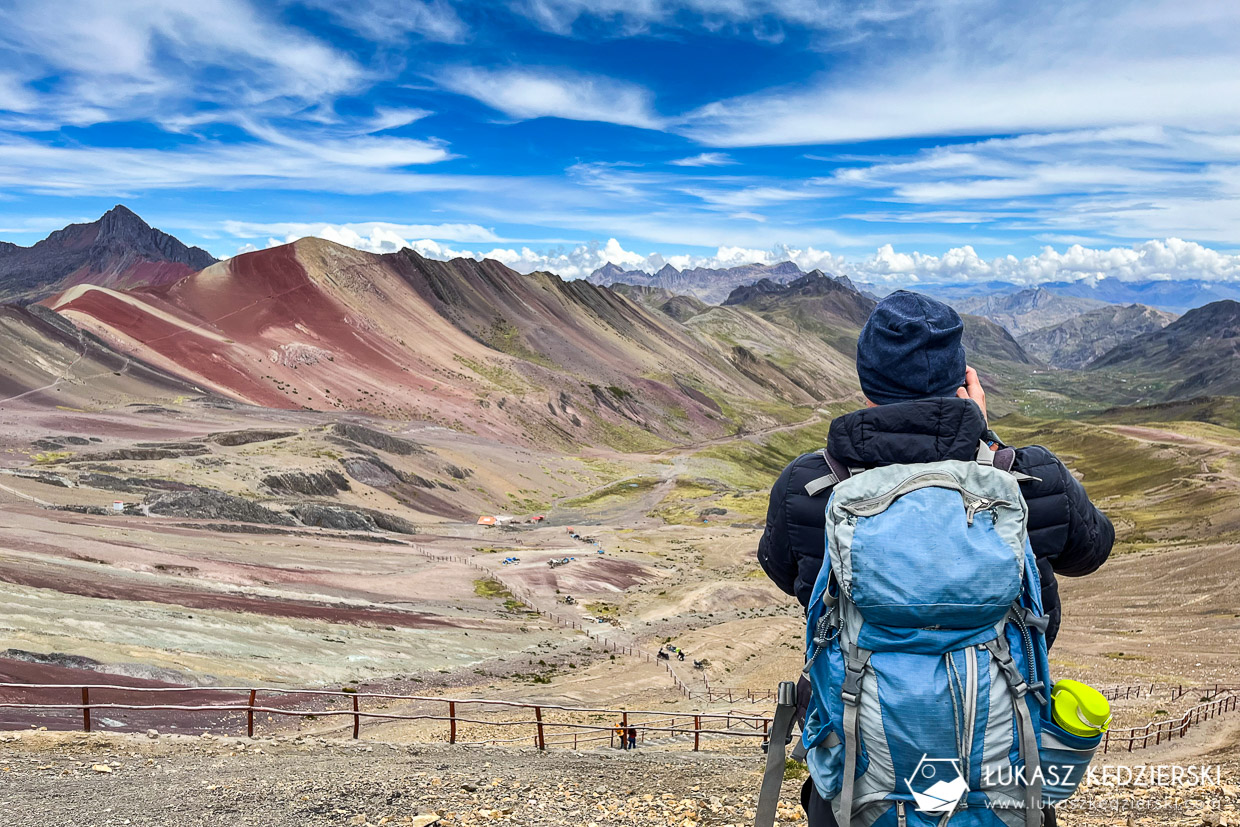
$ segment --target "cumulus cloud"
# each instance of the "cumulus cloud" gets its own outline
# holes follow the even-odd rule
[[[819,270],[835,275],[846,275],[859,282],[891,287],[997,281],[1022,285],[1114,279],[1122,281],[1197,279],[1212,281],[1240,281],[1240,254],[1225,253],[1178,238],[1145,241],[1128,247],[1092,248],[1076,244],[1060,250],[1047,245],[1038,254],[1022,257],[1007,255],[984,260],[971,245],[953,248],[940,255],[898,251],[886,243],[867,256],[844,256],[811,246],[777,245],[767,249],[720,245],[713,254],[640,252],[625,249],[615,237],[606,242],[539,250],[526,246],[518,248],[464,249],[443,243],[453,232],[461,240],[489,232],[473,225],[402,225],[375,222],[349,225],[266,225],[232,224],[225,229],[236,235],[247,236],[289,230],[282,241],[272,238],[268,245],[289,242],[310,234],[371,252],[386,253],[409,247],[425,257],[443,260],[460,257],[497,260],[519,272],[550,271],[566,279],[584,278],[606,264],[652,273],[669,264],[681,271],[696,268],[725,268],[754,263],[765,264],[793,261],[804,271]],[[430,228],[438,239],[405,237]],[[248,243],[238,253],[254,248]]]
[[[1047,245],[1036,255],[1021,257],[1009,255],[984,260],[971,245],[954,248],[939,256],[917,252],[901,253],[886,244],[869,257],[843,262],[840,271],[861,281],[896,286],[996,281],[1027,285],[1051,282],[1097,281],[1104,279],[1131,281],[1198,279],[1213,281],[1240,281],[1240,255],[1226,253],[1177,238],[1142,242],[1128,247],[1090,248],[1076,243],[1060,251]]]
[[[557,117],[571,120],[594,121],[647,128],[660,128],[660,118],[654,113],[651,92],[637,85],[600,76],[588,75],[561,69],[506,68],[488,69],[476,67],[459,67],[443,72],[439,79],[444,89],[473,98],[513,118],[524,120],[542,117]]]

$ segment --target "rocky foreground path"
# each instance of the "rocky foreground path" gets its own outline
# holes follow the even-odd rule
[[[267,827],[307,827],[311,825],[441,825],[445,827],[490,824],[560,827],[651,825],[683,827],[717,827],[752,823],[762,756],[603,751],[591,752],[428,745],[396,745],[311,739],[280,740],[171,736],[154,737],[30,732],[18,736],[0,734],[0,819],[6,827],[57,825],[61,827],[260,825]],[[805,824],[796,796],[799,782],[788,781],[780,824]]]
[[[411,825],[535,827],[719,827],[752,824],[762,756],[701,753],[537,750],[420,744],[406,745],[297,738],[247,739],[31,732],[0,735],[0,822],[7,827],[71,827],[245,825],[280,827]],[[1233,748],[1214,752],[1206,762],[1219,766],[1224,783],[1191,788],[1086,788],[1061,811],[1059,824],[1074,827],[1162,827],[1235,827],[1240,824],[1240,763]],[[778,824],[805,826],[804,814],[796,802],[800,781],[786,780]]]

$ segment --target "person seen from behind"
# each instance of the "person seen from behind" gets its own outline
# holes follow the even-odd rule
[[[974,461],[982,441],[995,450],[1006,446],[988,424],[985,393],[975,369],[966,364],[961,317],[947,305],[915,292],[896,291],[877,304],[859,335],[856,360],[858,376],[868,407],[836,418],[831,422],[825,451],[850,469],[954,460]],[[1082,485],[1049,449],[1036,445],[1016,448],[1012,470],[1024,475],[1019,487],[1028,509],[1028,535],[1037,563],[1044,613],[1050,618],[1045,641],[1052,646],[1062,619],[1056,575],[1081,576],[1094,572],[1107,560],[1114,541],[1114,529],[1108,518],[1091,503]],[[807,606],[824,558],[825,508],[829,491],[807,492],[806,485],[832,473],[821,450],[798,456],[784,469],[772,488],[765,528],[756,556],[765,572],[779,588]],[[836,821],[827,803],[807,781],[802,796],[810,827],[835,827]],[[1045,825],[1054,826],[1054,813],[1048,809]]]

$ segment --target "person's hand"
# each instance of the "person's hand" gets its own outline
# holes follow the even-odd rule
[[[985,393],[975,369],[971,367],[966,367],[966,375],[965,386],[958,389],[956,393],[957,397],[974,401],[979,407],[984,418],[987,419],[987,413],[985,397]]]

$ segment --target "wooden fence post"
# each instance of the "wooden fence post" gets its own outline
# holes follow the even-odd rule
[[[83,719],[84,732],[91,732],[91,720],[89,696],[89,687],[82,686],[81,692]]]
[[[256,689],[250,689],[249,696],[247,714],[247,737],[254,738],[254,709],[256,697]]]
[[[352,698],[352,705],[354,713],[353,718],[353,739],[359,739],[360,723],[360,715],[357,714],[359,710],[359,699],[356,693],[353,693]]]
[[[546,746],[544,730],[544,726],[542,720],[542,711],[540,706],[534,706],[537,730],[537,745],[539,750],[545,750]]]
[[[449,740],[450,744],[456,744],[456,733],[457,727],[455,701],[448,701],[449,713],[449,721],[450,725]]]
[[[701,718],[699,714],[694,716],[695,735],[694,740],[694,751],[699,751],[700,743]]]

